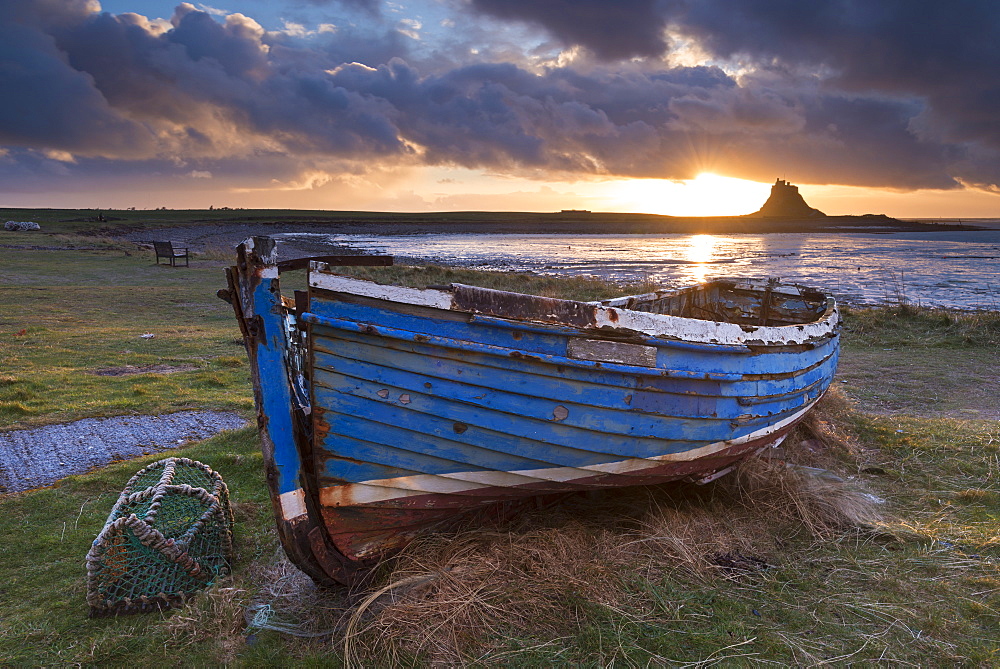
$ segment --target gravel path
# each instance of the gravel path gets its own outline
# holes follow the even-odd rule
[[[187,411],[157,416],[129,416],[84,419],[71,423],[16,431],[0,432],[0,494],[21,491],[51,484],[65,476],[83,473],[116,460],[124,460],[175,447],[185,442],[205,439],[223,430],[240,428],[247,422],[236,413],[211,411]]]
[[[180,226],[162,229],[148,229],[125,233],[122,237],[136,243],[151,244],[152,240],[165,239],[186,243],[194,254],[208,250],[224,253],[226,257],[235,260],[236,246],[246,239],[256,235],[269,236],[284,233],[316,233],[341,234],[347,232],[364,233],[364,227],[339,225],[268,224],[264,223],[246,224],[221,223],[192,226]],[[350,249],[317,242],[311,243],[304,239],[292,240],[277,236],[279,260],[301,257],[356,253]],[[384,227],[375,227],[376,231],[382,231]]]

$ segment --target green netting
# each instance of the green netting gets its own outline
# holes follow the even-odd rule
[[[185,458],[168,458],[152,464],[137,473],[127,484],[87,556],[88,582],[87,599],[92,616],[159,609],[181,602],[229,571],[232,549],[232,517],[227,488],[220,475],[202,463]]]

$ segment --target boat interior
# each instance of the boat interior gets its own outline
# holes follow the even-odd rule
[[[816,321],[824,315],[828,306],[827,296],[817,291],[790,284],[782,284],[775,280],[716,280],[674,291],[660,291],[639,295],[600,301],[602,306],[702,320],[731,322],[742,325],[771,326],[795,325]]]

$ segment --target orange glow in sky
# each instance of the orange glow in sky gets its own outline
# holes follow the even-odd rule
[[[277,209],[413,212],[444,211],[502,211],[551,212],[566,209],[583,209],[599,212],[649,213],[676,216],[718,216],[745,215],[757,211],[766,202],[773,181],[758,182],[705,172],[690,180],[610,178],[582,180],[541,179],[491,174],[460,168],[421,167],[401,170],[385,170],[346,178],[341,175],[317,173],[305,181],[248,189],[209,175],[178,188],[173,184],[158,183],[158,189],[93,189],[6,197],[3,204],[8,207],[99,208],[123,208],[154,209],[164,205],[174,209],[219,207]],[[830,215],[885,214],[900,218],[1000,218],[1000,193],[969,189],[909,191],[840,186],[810,185],[790,174],[779,175],[795,184],[808,204]]]
[[[639,213],[649,213],[679,216],[721,216],[744,215],[757,211],[766,200],[770,191],[770,185],[741,179],[720,176],[710,173],[701,173],[694,179],[683,181],[650,179],[619,181],[614,189],[624,209]]]

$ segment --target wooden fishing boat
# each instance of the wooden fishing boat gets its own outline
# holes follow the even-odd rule
[[[250,358],[267,475],[282,544],[293,562],[319,582],[350,583],[372,564],[424,531],[467,513],[545,495],[688,479],[703,482],[719,477],[744,458],[781,442],[827,390],[837,364],[839,319],[834,300],[812,290],[771,281],[715,281],[680,290],[587,303],[525,295],[456,284],[418,289],[382,285],[336,274],[329,263],[313,261],[309,267],[308,290],[281,297],[274,241],[258,236],[239,246],[237,266],[228,269],[229,289],[219,293],[233,304]],[[329,260],[342,264],[390,264],[385,258],[349,257]]]

